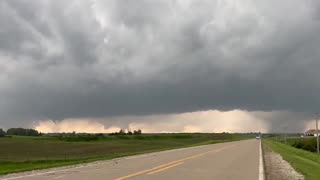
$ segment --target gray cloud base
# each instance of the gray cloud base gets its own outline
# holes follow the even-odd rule
[[[34,120],[44,118],[57,119],[87,117],[98,117],[132,115],[163,114],[212,109],[224,110],[239,109],[254,111],[266,111],[283,110],[310,113],[318,111],[320,106],[319,90],[320,42],[320,7],[317,1],[284,0],[280,3],[276,1],[177,1],[126,1],[122,0],[106,1],[22,1],[8,0],[0,2],[0,120],[2,124],[21,124],[25,120]]]

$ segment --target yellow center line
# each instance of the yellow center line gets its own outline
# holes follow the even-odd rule
[[[216,152],[214,153],[221,151],[221,150],[229,148],[234,146],[236,145],[231,145],[233,146],[230,146],[213,150],[208,151],[203,153],[198,154],[185,158],[174,161],[155,167],[141,171],[137,172],[138,173],[129,174],[129,175],[117,178],[115,179],[118,180],[123,180],[140,175],[148,173],[154,174],[151,172],[155,171],[158,171],[160,169],[164,169],[162,170],[168,169],[175,166],[172,165],[179,165],[180,162],[196,158],[202,156],[206,154]],[[168,167],[170,168],[165,168]]]
[[[124,180],[129,178],[132,177],[147,173],[151,171],[157,170],[157,169],[165,167],[171,165],[178,162],[175,161],[167,164],[165,164],[149,169],[145,170],[135,173],[125,176],[117,178],[116,180]]]
[[[177,166],[185,162],[181,162],[168,166],[164,167],[164,168],[149,172],[150,173],[146,173],[149,175],[162,171],[163,171],[170,168]]]

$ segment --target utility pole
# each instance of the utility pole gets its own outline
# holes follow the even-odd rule
[[[286,145],[287,143],[287,134],[288,124],[287,126],[283,128],[284,132],[284,141]]]
[[[316,117],[316,128],[317,142],[317,152],[319,155],[319,135],[318,122],[318,117]]]
[[[285,144],[287,144],[287,132],[285,132]]]

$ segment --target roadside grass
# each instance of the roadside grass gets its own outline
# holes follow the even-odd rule
[[[292,147],[289,145],[271,140],[263,140],[263,145],[264,145],[270,148],[274,151],[280,154],[283,158],[284,159],[291,164],[294,169],[304,175],[306,180],[320,180],[320,155],[310,152]]]
[[[316,137],[306,137],[302,138],[289,138],[287,141],[287,143],[296,148],[306,150],[312,152],[316,152],[317,150]]]
[[[86,163],[102,160],[108,160],[121,157],[140,154],[145,153],[156,152],[154,151],[145,151],[147,152],[126,153],[113,154],[113,155],[97,157],[89,158],[83,158],[79,157],[78,159],[71,159],[51,160],[40,160],[30,161],[16,162],[12,162],[8,161],[0,162],[0,175],[6,175],[4,174],[14,173],[32,170],[36,170],[50,168],[64,166],[77,164]]]
[[[95,141],[82,141],[78,139],[62,139],[58,137],[48,137],[44,136],[36,137],[25,137],[17,136],[0,138],[0,175],[37,169],[41,169],[90,162],[101,160],[106,160],[126,156],[153,152],[178,148],[225,142],[247,139],[249,137],[225,133],[203,134],[198,133],[190,134],[183,133],[181,134],[166,134],[126,136],[104,136]]]

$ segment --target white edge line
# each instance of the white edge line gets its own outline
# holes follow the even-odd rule
[[[260,141],[262,141],[260,138],[259,151],[259,180],[265,180],[264,171],[263,155],[262,150],[262,142]]]

